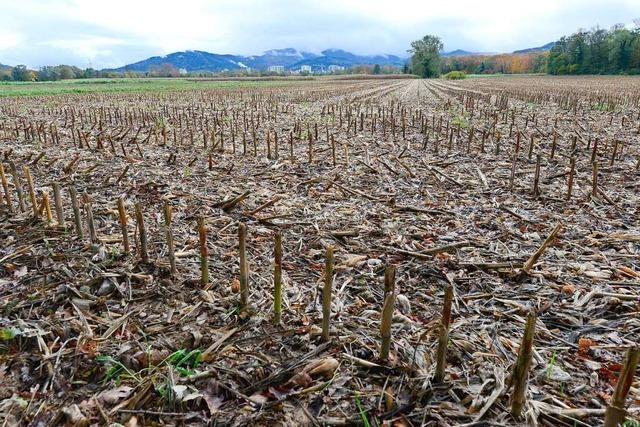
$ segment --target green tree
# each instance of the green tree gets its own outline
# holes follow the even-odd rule
[[[82,78],[93,78],[97,77],[97,72],[95,69],[91,68],[86,68],[82,73]]]
[[[55,67],[51,66],[43,66],[37,73],[37,77],[38,81],[52,81],[59,80],[59,75],[58,71]]]
[[[12,73],[13,80],[18,81],[32,81],[36,78],[33,72],[27,69],[25,65],[18,65],[13,68]]]
[[[380,74],[381,72],[381,68],[379,64],[375,64],[373,68],[373,74]]]
[[[627,74],[640,73],[640,20],[632,30],[620,24],[613,26],[609,31],[597,27],[589,31],[579,31],[573,35],[561,38],[549,52],[547,64],[547,71],[551,74],[603,74],[607,73],[616,74],[623,73]]]
[[[439,37],[431,35],[426,35],[421,40],[417,40],[411,43],[411,49],[408,51],[411,55],[411,65],[413,73],[421,76],[425,78],[437,77],[440,73],[441,60],[440,53],[443,48],[443,44]]]
[[[633,45],[634,37],[633,33],[621,26],[619,27],[615,27],[610,38],[609,57],[610,70],[614,73],[627,72],[629,71],[631,59],[633,51]]]
[[[599,28],[594,28],[589,33],[587,38],[589,47],[589,51],[590,67],[589,72],[595,74],[599,74],[607,72],[608,62],[608,51],[607,40],[608,34],[606,30]]]
[[[76,77],[73,68],[69,66],[65,65],[62,65],[58,67],[60,78],[61,80],[72,79]]]

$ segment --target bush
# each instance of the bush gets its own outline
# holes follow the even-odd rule
[[[452,80],[459,80],[464,79],[466,78],[466,74],[464,72],[460,71],[451,71],[443,76],[445,79]]]

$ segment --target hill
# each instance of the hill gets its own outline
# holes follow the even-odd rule
[[[402,66],[406,60],[400,57],[393,55],[383,55],[363,56],[339,49],[326,49],[318,56],[300,61],[293,65],[292,68],[296,68],[303,65],[309,65],[314,70],[327,67],[333,65],[342,66],[346,68],[358,65],[370,65],[374,64],[385,65]]]
[[[189,71],[219,71],[227,69],[237,69],[247,67],[242,63],[243,57],[232,55],[228,55],[214,54],[202,51],[187,51],[183,52],[177,52],[164,56],[157,56],[153,57],[115,69],[103,70],[106,71],[115,71],[122,72],[126,71],[145,72],[149,71],[154,67],[158,67],[164,64],[170,64],[179,69],[185,69]]]
[[[319,56],[308,52],[301,52],[293,48],[286,48],[284,49],[274,49],[264,52],[263,55],[253,56],[247,57],[246,60],[247,65],[258,70],[266,69],[270,66],[276,66],[280,65],[288,68],[293,66],[300,61],[311,60]]]
[[[474,56],[487,55],[487,53],[483,53],[468,51],[460,49],[458,49],[453,51],[447,52],[442,52],[441,55],[443,57],[457,57]]]
[[[554,46],[555,46],[556,42],[551,42],[539,47],[537,47],[519,50],[514,51],[513,54],[520,54],[541,53],[550,51]]]

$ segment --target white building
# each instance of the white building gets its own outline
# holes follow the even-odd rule
[[[300,68],[300,73],[311,73],[312,71],[312,67],[309,65],[302,65]]]
[[[344,70],[345,68],[345,67],[337,65],[329,65],[328,68],[328,72],[332,73]]]
[[[273,65],[268,67],[268,71],[274,73],[284,73],[284,66],[278,65]]]

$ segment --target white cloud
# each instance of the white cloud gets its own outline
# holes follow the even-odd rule
[[[429,33],[441,35],[447,48],[487,51],[507,51],[535,46],[552,41],[581,27],[586,28],[599,24],[606,27],[618,22],[628,22],[640,15],[640,2],[636,0],[510,0],[458,0],[451,2],[420,0],[195,0],[111,0],[107,2],[80,0],[0,0],[0,63],[24,63],[34,67],[55,63],[70,63],[81,66],[91,65],[98,67],[118,66],[154,55],[163,55],[177,50],[196,49],[222,53],[255,54],[271,48],[292,47],[314,51],[337,47],[360,53],[405,53],[410,41]]]
[[[0,29],[0,51],[8,49],[18,47],[22,40],[21,34],[17,32],[5,29]]]

